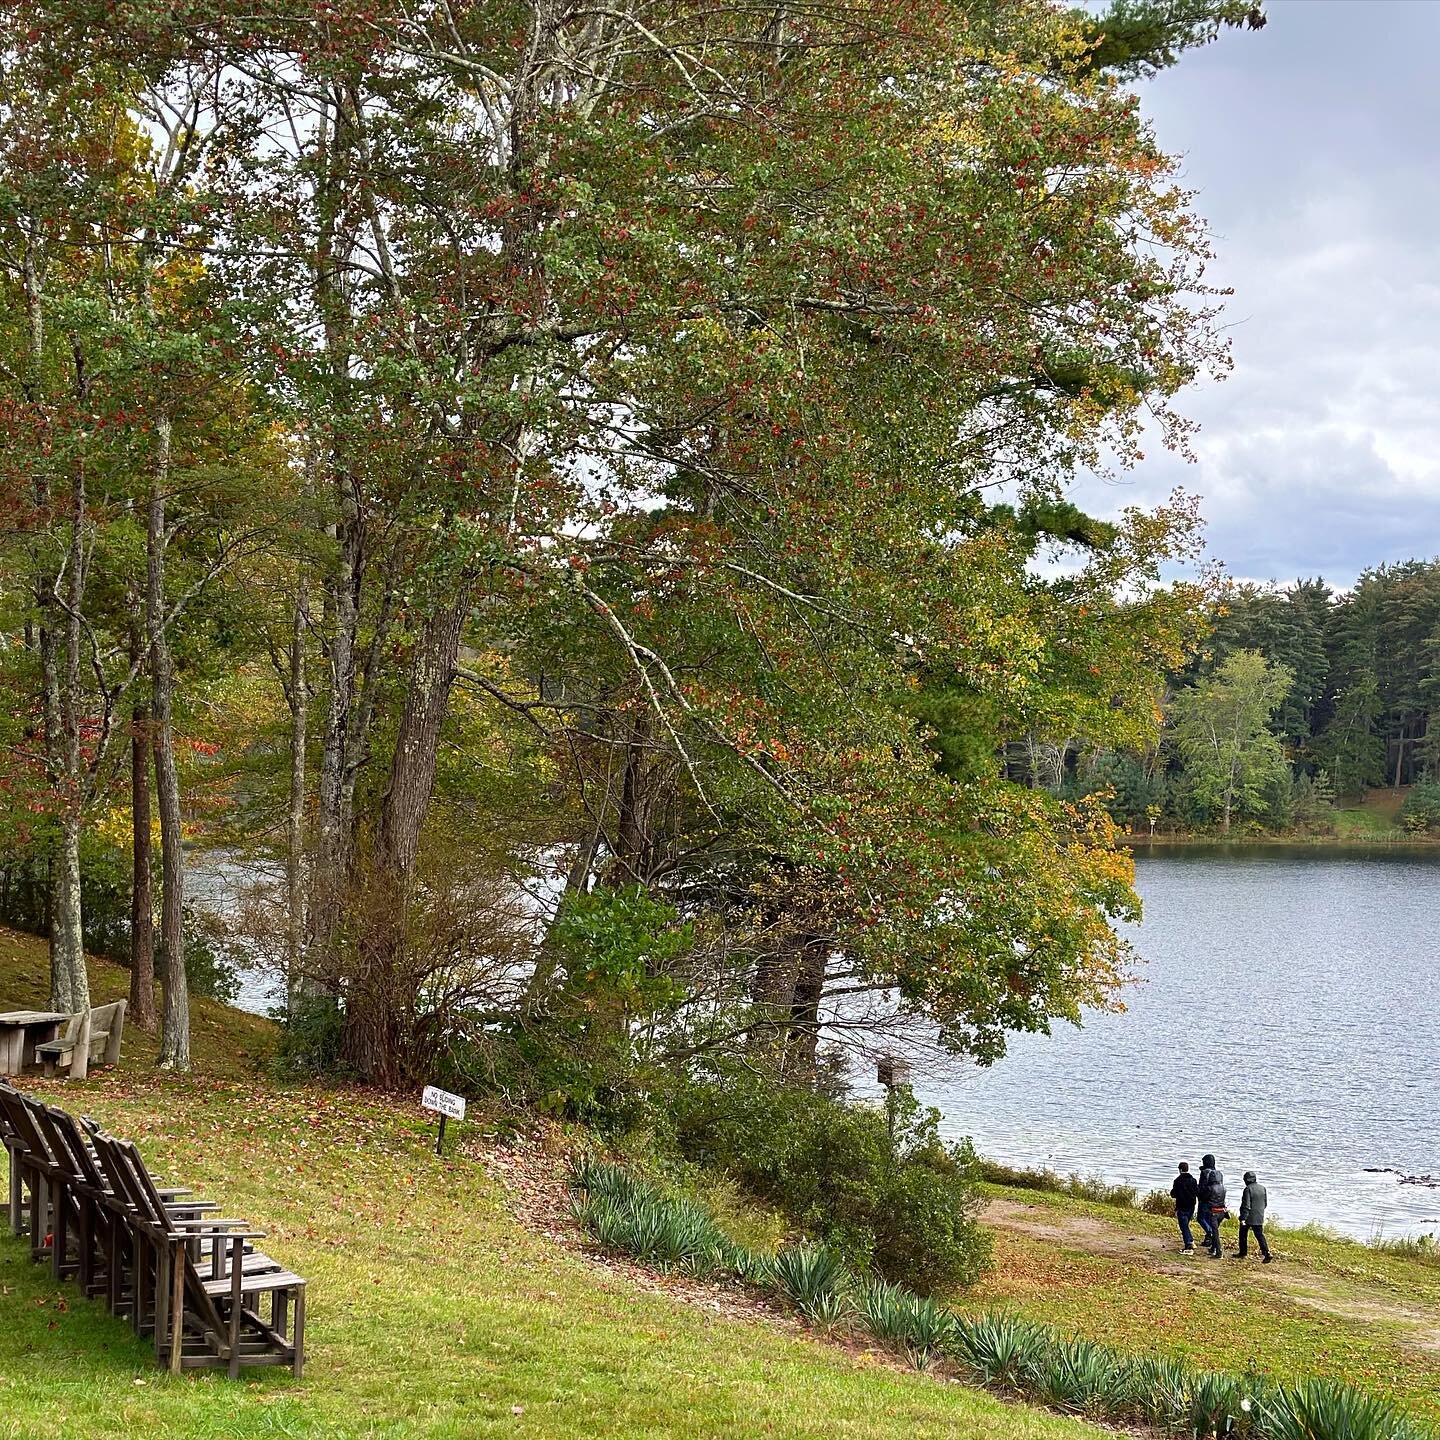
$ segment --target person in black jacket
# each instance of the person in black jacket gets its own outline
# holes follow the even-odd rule
[[[1172,1185],[1170,1194],[1175,1204],[1175,1212],[1183,1243],[1182,1254],[1193,1255],[1194,1249],[1191,1221],[1194,1217],[1198,1198],[1198,1181],[1190,1172],[1188,1162],[1180,1161],[1178,1168],[1178,1173]]]
[[[1205,1232],[1210,1258],[1222,1258],[1219,1229],[1220,1222],[1226,1212],[1226,1192],[1223,1175],[1216,1167],[1214,1154],[1206,1154],[1202,1160],[1202,1166],[1198,1179],[1198,1217]]]

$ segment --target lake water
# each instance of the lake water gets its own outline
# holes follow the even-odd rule
[[[1004,1162],[1092,1174],[1142,1189],[1169,1187],[1177,1161],[1215,1152],[1237,1209],[1243,1171],[1253,1167],[1267,1185],[1274,1219],[1294,1224],[1315,1220],[1361,1238],[1440,1230],[1440,1190],[1400,1184],[1396,1175],[1367,1173],[1366,1166],[1440,1175],[1440,1007],[1435,1000],[1440,967],[1440,857],[1430,853],[1347,853],[1274,847],[1161,850],[1136,855],[1145,919],[1128,933],[1143,961],[1124,1014],[1093,1016],[1079,1031],[1065,1024],[1051,1036],[1016,1036],[1007,1057],[989,1071],[970,1070],[915,1085],[921,1099],[945,1111],[947,1132],[971,1135],[981,1153]]]

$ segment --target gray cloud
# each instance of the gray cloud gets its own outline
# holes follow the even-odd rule
[[[1227,306],[1236,364],[1230,379],[1191,391],[1181,408],[1201,423],[1195,466],[1156,451],[1117,486],[1087,480],[1076,497],[1100,509],[1156,502],[1178,482],[1202,497],[1212,553],[1237,575],[1282,579],[1319,572],[1344,585],[1369,564],[1440,553],[1440,88],[1433,77],[1433,56],[1440,51],[1440,4],[1414,0],[1270,0],[1270,24],[1259,34],[1228,33],[1145,87],[1144,102],[1165,148],[1185,156],[1185,177],[1215,232],[1219,256],[1209,278],[1236,291]]]

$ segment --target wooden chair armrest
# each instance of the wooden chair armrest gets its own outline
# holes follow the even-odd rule
[[[249,1231],[250,1222],[236,1218],[199,1217],[192,1219],[168,1217],[168,1222],[172,1232],[182,1232],[189,1238],[206,1235],[213,1236],[217,1235],[224,1236]],[[264,1232],[254,1232],[263,1236]]]
[[[195,1230],[171,1230],[166,1237],[171,1241],[186,1242],[201,1240],[247,1241],[267,1238],[267,1232],[257,1230],[239,1229],[223,1229],[215,1231]]]

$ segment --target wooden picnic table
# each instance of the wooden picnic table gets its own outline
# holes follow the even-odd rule
[[[61,1024],[71,1018],[63,1012],[15,1011],[0,1014],[0,1075],[18,1075],[35,1062],[35,1047],[57,1039]]]

